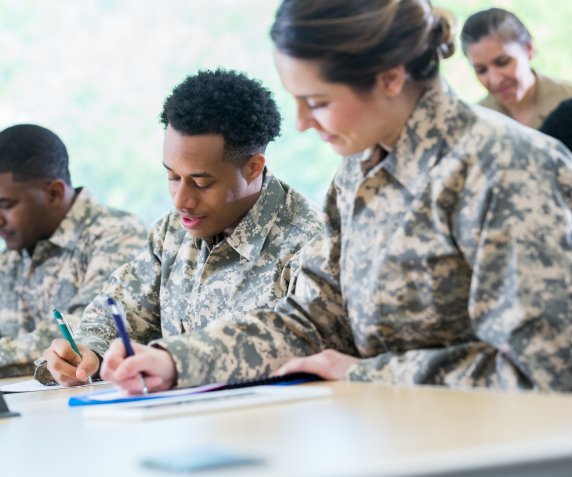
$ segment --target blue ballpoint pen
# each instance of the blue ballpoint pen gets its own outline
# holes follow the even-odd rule
[[[107,303],[111,310],[114,321],[118,332],[126,350],[127,357],[133,356],[135,354],[131,345],[129,337],[125,327],[123,318],[120,315],[115,300],[111,297],[107,296]],[[146,385],[145,378],[143,373],[141,373],[141,380],[142,390],[143,394],[148,394],[148,390]]]

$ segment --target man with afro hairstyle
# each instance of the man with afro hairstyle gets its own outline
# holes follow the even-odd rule
[[[44,380],[53,378],[64,386],[77,384],[98,373],[101,359],[117,334],[106,300],[109,295],[124,309],[137,358],[148,358],[146,343],[159,339],[154,345],[169,351],[159,353],[163,358],[182,366],[185,351],[177,340],[181,334],[202,329],[218,319],[234,320],[257,308],[273,308],[280,299],[293,291],[299,265],[299,250],[321,230],[321,216],[318,207],[288,185],[274,177],[265,165],[265,149],[280,133],[280,115],[271,92],[259,83],[240,73],[219,69],[215,71],[201,71],[182,82],[165,101],[160,120],[165,128],[163,159],[174,209],[152,227],[145,247],[137,258],[114,272],[103,291],[86,310],[75,336],[84,360],[79,360],[66,340],[56,340],[44,354],[48,362],[46,371],[40,373]],[[123,360],[126,351],[115,341],[116,363]],[[162,384],[149,381],[148,390],[157,390]],[[138,379],[134,391],[142,390]]]

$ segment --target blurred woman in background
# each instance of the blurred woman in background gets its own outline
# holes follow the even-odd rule
[[[572,83],[547,77],[532,69],[530,63],[535,53],[532,37],[521,21],[511,12],[498,8],[492,8],[477,13],[469,17],[464,26],[461,35],[462,49],[472,65],[479,81],[487,89],[488,94],[479,104],[508,116],[524,125],[537,129],[551,112],[565,99],[572,97]]]

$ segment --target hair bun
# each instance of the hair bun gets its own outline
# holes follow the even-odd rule
[[[456,38],[458,27],[457,21],[454,15],[450,11],[439,8],[433,8],[434,24],[433,30],[440,35],[437,37],[438,49],[439,54],[444,60],[450,57],[455,53],[456,47]]]

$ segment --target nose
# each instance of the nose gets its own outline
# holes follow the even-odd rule
[[[498,69],[490,66],[489,71],[488,79],[489,83],[489,87],[496,88],[501,84],[504,78],[502,72]]]
[[[2,227],[6,226],[7,222],[4,216],[0,212],[0,227]]]
[[[316,122],[312,115],[312,111],[311,110],[305,101],[297,101],[297,111],[295,125],[296,129],[302,132],[314,127]]]
[[[194,209],[198,206],[199,202],[196,192],[185,181],[181,181],[176,188],[172,193],[172,202],[176,209]]]

